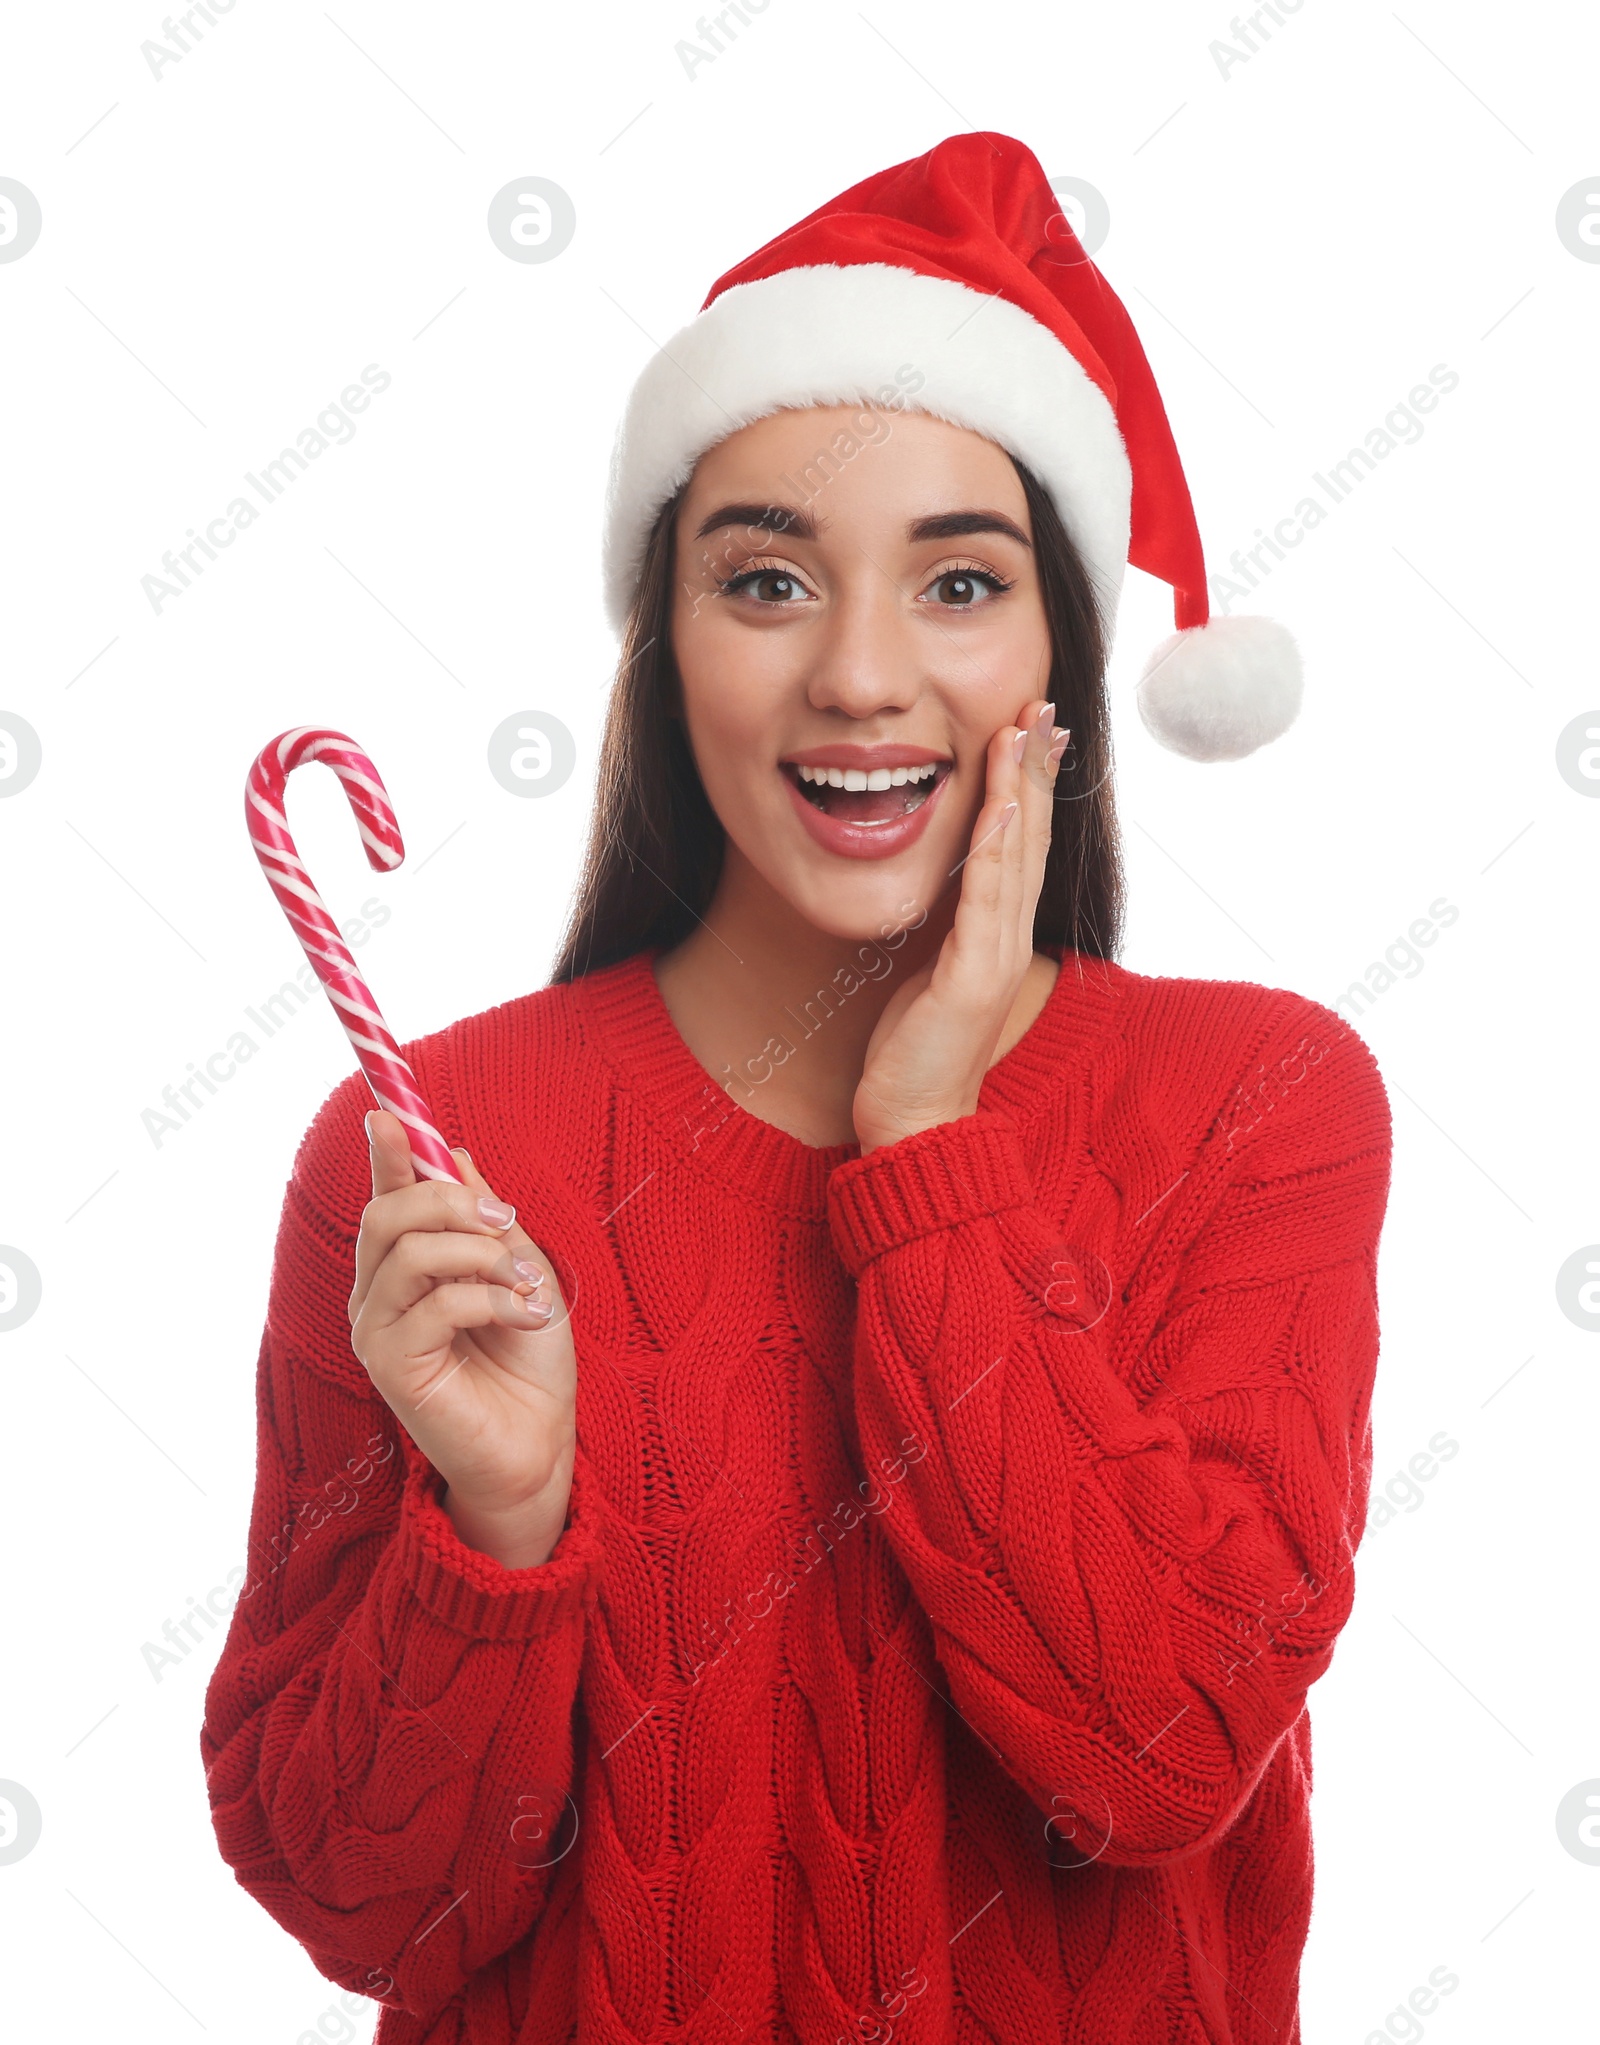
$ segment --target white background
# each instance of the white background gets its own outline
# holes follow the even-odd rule
[[[281,1192],[300,1133],[352,1056],[321,996],[159,1145],[140,1119],[302,962],[245,839],[242,782],[261,744],[303,721],[346,729],[373,753],[396,801],[410,856],[392,879],[369,874],[333,777],[297,776],[290,806],[301,849],[337,915],[378,892],[394,914],[358,956],[402,1039],[544,984],[575,874],[614,647],[601,619],[596,535],[610,438],[630,381],[724,269],[847,184],[967,128],[997,128],[1107,196],[1112,228],[1096,259],[1138,324],[1174,425],[1213,568],[1279,518],[1441,362],[1460,384],[1247,602],[1291,626],[1307,661],[1306,708],[1289,735],[1246,762],[1201,767],[1155,747],[1130,695],[1145,652],[1171,629],[1170,591],[1130,570],[1111,684],[1132,913],[1122,962],[1142,972],[1262,982],[1334,1002],[1442,895],[1460,914],[1359,1019],[1390,1087],[1397,1151],[1382,1253],[1374,1498],[1441,1429],[1459,1449],[1360,1550],[1356,1612],[1315,1691],[1317,1896],[1303,1979],[1305,2045],[1572,2037],[1590,2001],[1599,1874],[1557,1838],[1559,1800],[1600,1773],[1593,1576],[1598,1340],[1557,1306],[1557,1269],[1600,1235],[1593,1077],[1598,802],[1556,772],[1558,734],[1600,703],[1592,637],[1595,307],[1600,271],[1557,238],[1557,201],[1600,168],[1592,115],[1600,26],[1587,9],[1307,3],[1224,78],[1209,45],[1230,33],[1222,8],[772,4],[691,81],[674,49],[691,14],[612,1],[585,10],[241,1],[156,80],[139,46],[163,32],[153,5],[18,10],[0,83],[0,167],[41,201],[39,244],[0,273],[6,654],[0,704],[40,733],[43,770],[0,809],[10,974],[0,1235],[42,1270],[42,1306],[0,1342],[7,1692],[0,1765],[43,1809],[39,1845],[0,1873],[9,2028],[19,2037],[296,2045],[338,1995],[224,1868],[210,1829],[196,1731],[222,1627],[157,1682],[142,1650],[242,1561],[253,1474],[253,1373]],[[358,425],[159,615],[140,583],[371,362],[393,377]],[[484,230],[491,195],[534,174],[572,194],[577,236],[551,263],[509,262]],[[531,709],[571,727],[578,771],[544,800],[507,794],[485,768],[490,730]],[[1436,1967],[1460,1981],[1422,2020],[1394,2014]]]

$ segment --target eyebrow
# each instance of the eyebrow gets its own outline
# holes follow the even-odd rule
[[[695,533],[696,540],[732,525],[786,534],[799,540],[816,541],[819,526],[803,508],[743,502],[725,504],[710,512]],[[908,521],[905,538],[912,543],[991,533],[1006,536],[1031,551],[1031,542],[1015,521],[992,509],[961,509]]]

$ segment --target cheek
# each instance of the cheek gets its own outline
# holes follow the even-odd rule
[[[764,778],[755,768],[769,765],[776,750],[772,724],[783,687],[766,635],[750,634],[704,615],[682,617],[672,641],[681,682],[685,728],[696,764],[715,809],[726,823],[735,811],[748,810],[764,791]]]
[[[995,723],[1009,717],[1031,693],[1037,695],[1048,678],[1051,662],[1050,631],[1036,590],[1013,610],[996,606],[993,619],[974,620],[974,637],[983,641],[979,656],[999,695],[1007,699]]]
[[[1041,610],[966,621],[961,633],[951,632],[937,654],[937,673],[932,677],[940,691],[958,758],[969,767],[982,768],[984,753],[996,730],[1016,722],[1026,703],[1048,695],[1052,662],[1051,639]]]

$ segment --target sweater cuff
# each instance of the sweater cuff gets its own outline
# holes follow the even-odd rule
[[[827,1200],[830,1225],[837,1251],[854,1276],[872,1259],[918,1237],[981,1217],[1032,1204],[1036,1196],[1014,1119],[1001,1110],[982,1109],[874,1149],[865,1156],[844,1161],[829,1176]]]
[[[576,1455],[567,1520],[550,1556],[541,1564],[512,1569],[463,1542],[442,1504],[444,1479],[406,1438],[408,1463],[394,1543],[394,1564],[419,1600],[443,1623],[468,1636],[487,1639],[528,1639],[551,1633],[578,1618],[596,1580],[603,1553],[593,1479],[581,1451]]]

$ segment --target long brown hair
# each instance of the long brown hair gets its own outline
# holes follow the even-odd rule
[[[663,506],[653,526],[626,626],[601,743],[595,803],[585,861],[550,983],[567,982],[654,945],[667,950],[686,936],[713,900],[726,838],[698,775],[680,715],[680,681],[671,643],[674,522],[682,491]],[[1058,723],[1073,733],[1057,774],[1050,843],[1034,924],[1034,946],[1063,945],[1097,957],[1115,958],[1123,934],[1124,880],[1112,782],[1112,754],[1105,686],[1106,641],[1090,578],[1046,490],[1024,463],[1015,462],[1029,510],[1042,599],[1052,650],[1050,693]]]

